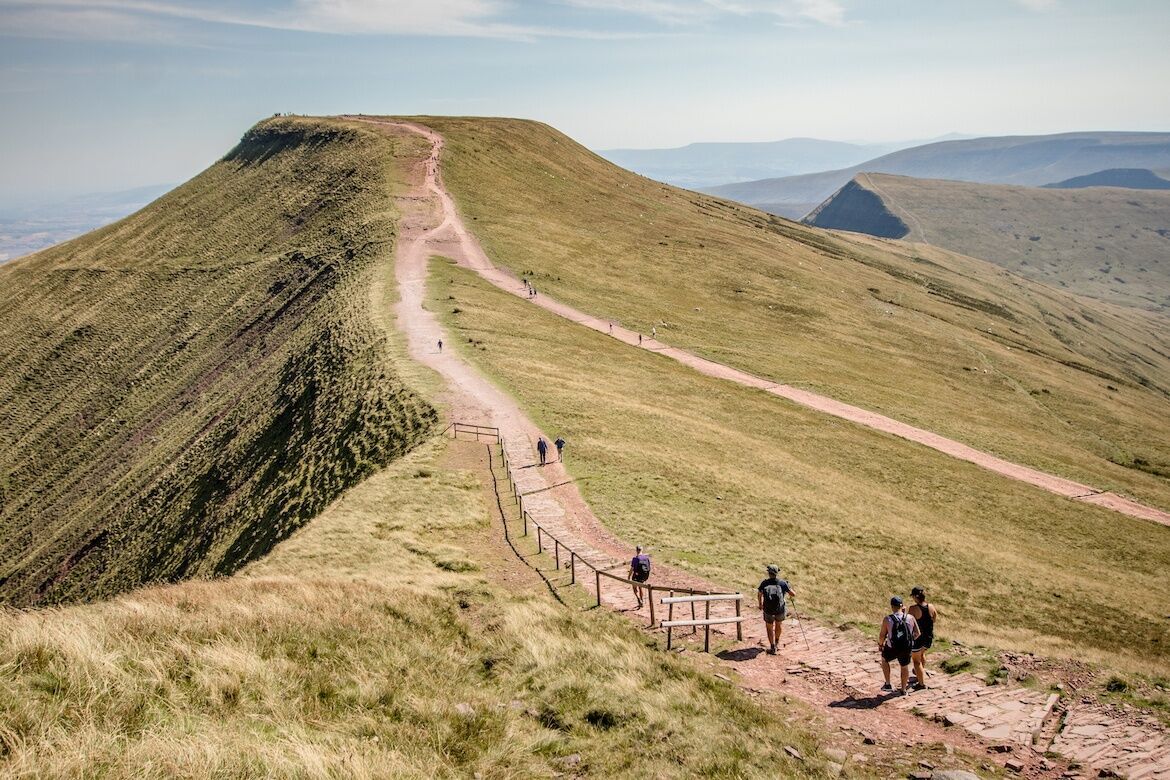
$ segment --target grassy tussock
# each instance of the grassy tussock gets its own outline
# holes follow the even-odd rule
[[[610,614],[568,610],[538,591],[517,593],[502,589],[483,570],[502,565],[487,538],[490,524],[477,475],[437,464],[441,446],[427,446],[363,483],[247,572],[232,578],[137,591],[106,603],[0,615],[0,773],[58,776],[218,777],[488,777],[547,776],[568,771],[600,776],[701,774],[716,777],[815,774],[820,766],[815,739],[747,700],[733,688],[647,645],[637,630]],[[811,760],[800,765],[783,756],[783,745],[797,745]],[[455,570],[444,559],[473,564]]]
[[[42,604],[107,596],[143,583],[228,573],[265,553],[352,484],[412,445],[435,423],[435,411],[404,387],[386,357],[384,338],[369,309],[375,258],[393,247],[395,156],[414,152],[378,134],[327,121],[286,119],[259,124],[219,163],[150,206],[121,222],[2,268],[0,279],[0,440],[12,443],[0,452],[0,604]]]
[[[547,126],[517,120],[425,118],[447,140],[442,172],[464,215],[494,261],[531,277],[538,289],[596,315],[610,317],[648,334],[655,325],[663,341],[774,379],[813,389],[927,428],[1012,459],[1170,508],[1170,481],[1147,470],[1170,467],[1170,324],[1167,318],[1079,298],[1008,275],[996,265],[927,247],[836,236],[727,202],[653,182],[613,166]]]
[[[940,635],[964,642],[1096,661],[1108,666],[1165,675],[1170,666],[1170,628],[1161,606],[1170,598],[1168,529],[1063,499],[912,444],[808,411],[758,392],[713,379],[568,322],[495,289],[470,272],[443,263],[431,270],[430,304],[450,328],[452,346],[510,390],[546,431],[568,439],[567,465],[598,517],[625,540],[650,545],[657,558],[750,593],[765,562],[778,561],[799,591],[802,608],[874,631],[890,595],[923,584],[941,609]]]

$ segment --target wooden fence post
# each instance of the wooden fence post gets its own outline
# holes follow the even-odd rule
[[[648,585],[650,620],[650,628],[654,628],[655,622],[654,595],[654,586]]]
[[[523,535],[526,536],[528,535],[528,513],[522,513],[523,525]]]
[[[668,611],[667,622],[673,621],[673,613],[674,605],[673,601],[668,603]],[[675,592],[673,589],[669,591],[669,598],[673,599],[675,596]],[[669,627],[668,630],[669,633]]]
[[[560,544],[558,540],[554,536],[554,547],[555,565],[559,572],[560,566],[560,555],[559,548]]]
[[[538,554],[543,553],[542,538],[542,529],[538,524],[537,529],[538,550]]]
[[[576,555],[574,551],[570,551],[570,567],[571,575],[570,584],[575,584],[575,563]]]
[[[710,628],[711,628],[708,622],[705,627],[704,652],[709,652]],[[705,602],[705,620],[710,621],[710,599]],[[706,595],[710,595],[712,594],[708,591]]]
[[[736,595],[740,597],[735,600],[735,613],[737,618],[742,618],[742,594],[737,593]],[[737,637],[737,641],[742,642],[743,640],[743,629],[742,622],[737,622],[736,627]]]
[[[692,621],[696,620],[696,611],[695,602],[690,603],[692,616],[691,617]],[[692,634],[697,633],[697,626],[692,625]]]
[[[601,575],[599,571],[595,570],[595,584],[597,600],[597,606],[600,607],[601,605],[601,588],[600,584],[601,580]]]

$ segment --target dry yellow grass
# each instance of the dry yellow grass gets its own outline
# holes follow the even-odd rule
[[[605,612],[566,609],[537,589],[508,590],[495,581],[508,563],[488,540],[490,518],[479,474],[443,463],[443,442],[431,443],[362,483],[263,560],[233,578],[136,591],[108,603],[0,615],[0,773],[11,776],[210,777],[546,777],[573,769],[596,776],[689,774],[720,777],[820,775],[816,738],[683,660],[663,654],[626,622]],[[783,755],[783,745],[797,745],[809,761],[799,764]]]

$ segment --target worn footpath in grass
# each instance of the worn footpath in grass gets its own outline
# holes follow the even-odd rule
[[[490,542],[489,507],[481,480],[483,460],[450,466],[441,439],[425,446],[359,485],[263,560],[232,578],[135,591],[109,602],[23,613],[0,613],[0,773],[7,775],[149,777],[549,777],[565,772],[597,776],[817,776],[823,767],[815,737],[804,728],[784,724],[791,714],[766,710],[721,681],[658,649],[627,622],[604,611],[581,612],[558,605],[546,591],[527,585],[514,590],[500,585],[503,552]],[[783,753],[786,745],[796,746],[806,759],[800,764]]]
[[[617,168],[545,125],[518,120],[433,117],[421,120],[445,135],[442,174],[463,215],[495,263],[531,277],[538,289],[593,315],[613,318],[646,334],[655,326],[661,340],[772,379],[809,388],[960,440],[1010,459],[1170,508],[1170,324],[1166,318],[1070,295],[1009,274],[993,264],[931,248],[828,233],[707,196],[669,187]]]
[[[753,588],[764,563],[777,560],[801,593],[801,607],[831,619],[876,625],[891,595],[923,584],[941,607],[940,634],[969,643],[1090,659],[1112,667],[1164,674],[1169,667],[1170,627],[1163,606],[1170,597],[1170,530],[1055,496],[912,444],[791,405],[772,396],[702,376],[682,366],[571,323],[499,291],[468,271],[437,260],[430,279],[430,305],[442,316],[456,347],[515,396],[546,432],[567,438],[567,465],[600,520],[629,542],[649,545],[656,557],[730,587]]]

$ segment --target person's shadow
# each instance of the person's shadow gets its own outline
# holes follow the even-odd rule
[[[874,709],[880,706],[890,699],[899,694],[895,692],[860,697],[856,696],[851,696],[831,702],[829,705],[832,708],[855,709],[866,710]]]
[[[715,655],[722,660],[735,661],[745,661],[754,659],[764,652],[764,649],[759,647],[750,647],[733,650],[725,650]]]

